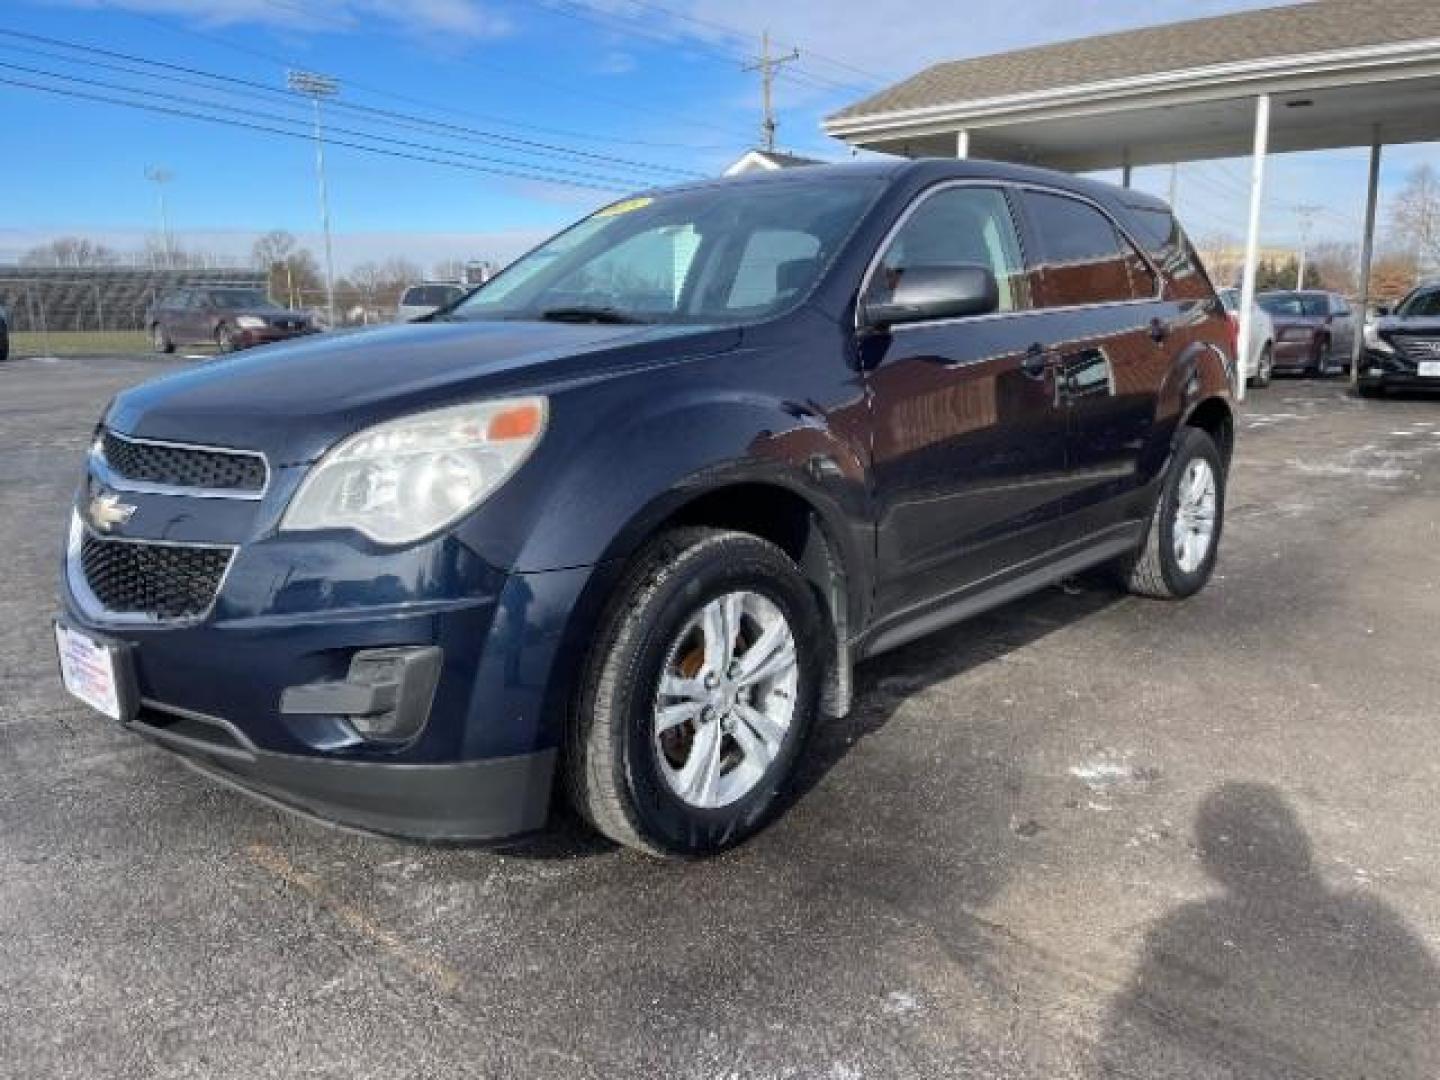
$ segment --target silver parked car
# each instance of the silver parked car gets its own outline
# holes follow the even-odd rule
[[[1248,384],[1258,387],[1268,386],[1273,371],[1275,335],[1273,322],[1270,316],[1258,302],[1251,302],[1252,329],[1249,353],[1245,359],[1244,372]],[[1237,336],[1238,342],[1241,290],[1237,288],[1222,288],[1217,291]]]
[[[432,313],[457,301],[469,291],[466,286],[454,283],[442,283],[430,282],[409,286],[401,296],[397,313],[397,322],[410,322]]]

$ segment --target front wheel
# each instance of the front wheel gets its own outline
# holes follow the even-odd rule
[[[1312,358],[1311,372],[1312,376],[1322,378],[1326,377],[1330,374],[1332,363],[1332,344],[1327,340],[1319,343],[1315,346]]]
[[[159,354],[169,354],[174,351],[175,346],[162,324],[157,322],[152,327],[152,345],[155,352]]]
[[[216,331],[215,339],[218,352],[226,354],[235,352],[239,346],[234,329],[227,324],[222,324]]]
[[[586,668],[572,714],[566,749],[567,781],[574,806],[598,830],[616,841],[661,857],[696,858],[718,853],[758,831],[778,810],[818,708],[825,629],[815,594],[792,560],[775,545],[749,534],[689,527],[663,534],[638,557],[607,614]]]
[[[1162,599],[1179,599],[1195,594],[1208,582],[1215,565],[1223,523],[1226,474],[1221,454],[1213,439],[1202,429],[1185,427],[1168,468],[1143,546],[1121,569],[1125,586],[1135,594]]]
[[[8,328],[0,323],[0,364],[8,360],[10,351],[10,346]]]

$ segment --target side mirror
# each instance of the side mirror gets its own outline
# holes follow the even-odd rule
[[[899,272],[899,279],[890,298],[885,303],[865,303],[862,310],[862,319],[865,325],[878,329],[900,324],[989,314],[999,309],[998,283],[989,268],[973,264],[908,267]]]

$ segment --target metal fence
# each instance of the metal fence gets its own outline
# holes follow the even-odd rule
[[[158,272],[112,268],[81,269],[63,268],[0,267],[0,305],[7,309],[11,333],[47,333],[146,330],[145,316],[157,297],[174,288],[202,285],[225,285],[265,289],[266,277],[262,272],[226,270],[162,271]]]

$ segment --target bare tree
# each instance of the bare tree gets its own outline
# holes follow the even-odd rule
[[[1353,296],[1358,293],[1358,250],[1356,244],[1339,241],[1329,240],[1313,244],[1307,259],[1307,285]]]
[[[1414,252],[1422,267],[1440,267],[1440,174],[1431,164],[1424,164],[1411,171],[1402,190],[1390,208],[1390,224],[1394,246]]]
[[[297,247],[297,242],[293,234],[283,230],[272,230],[258,237],[252,247],[252,261],[257,269],[271,270],[276,264],[282,264],[290,257]]]
[[[21,257],[22,264],[32,266],[69,267],[91,267],[116,265],[119,256],[109,247],[84,237],[66,236],[31,249]]]

